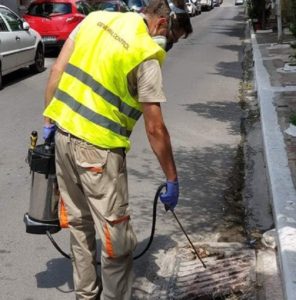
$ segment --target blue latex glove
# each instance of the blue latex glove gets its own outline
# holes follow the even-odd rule
[[[43,139],[46,141],[50,141],[53,137],[56,130],[56,125],[54,124],[50,124],[52,125],[44,125],[43,128]]]
[[[167,181],[166,184],[166,192],[160,194],[160,199],[163,204],[164,204],[166,209],[169,210],[167,209],[173,210],[176,206],[178,202],[179,194],[179,185],[178,181]]]

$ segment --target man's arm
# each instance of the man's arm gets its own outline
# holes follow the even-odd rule
[[[153,150],[159,161],[168,181],[177,181],[177,173],[172,151],[171,143],[169,134],[166,127],[164,123],[160,105],[159,103],[142,103],[143,113],[146,131],[148,139]]]
[[[72,53],[74,49],[74,41],[68,38],[63,47],[56,61],[53,65],[51,69],[50,74],[46,88],[45,93],[45,107],[47,107],[52,99],[54,95],[61,77],[64,71]],[[46,117],[45,116],[44,121],[45,126],[49,126],[51,123],[50,118]]]

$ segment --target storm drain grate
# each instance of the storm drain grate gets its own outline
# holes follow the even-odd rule
[[[207,266],[205,270],[197,258],[195,260],[190,248],[182,248],[178,250],[175,263],[174,273],[170,280],[168,287],[168,299],[181,300],[198,300],[243,299],[250,300],[254,298],[254,285],[256,277],[255,268],[255,254],[254,250],[248,249],[216,248],[205,245],[195,245],[197,249],[203,249],[200,255],[205,256],[203,260]]]

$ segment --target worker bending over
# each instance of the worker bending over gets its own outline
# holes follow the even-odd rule
[[[172,209],[177,205],[179,193],[179,187],[169,134],[163,120],[160,103],[166,101],[162,86],[161,66],[165,58],[167,50],[182,37],[186,38],[192,31],[190,19],[185,9],[183,0],[174,3],[169,0],[151,0],[142,14],[130,12],[126,13],[99,11],[89,14],[72,33],[65,43],[51,71],[45,94],[45,121],[43,133],[45,139],[55,131],[56,161],[56,173],[61,196],[60,207],[60,220],[63,226],[68,226],[70,230],[74,285],[77,300],[131,300],[132,276],[132,253],[136,245],[136,238],[131,226],[128,210],[128,195],[126,161],[126,153],[130,148],[130,138],[134,125],[143,113],[147,136],[154,152],[159,161],[167,180],[166,192],[161,195],[161,201]],[[102,242],[101,269],[101,282],[97,273],[96,258],[96,230]],[[100,294],[100,285],[104,290]]]

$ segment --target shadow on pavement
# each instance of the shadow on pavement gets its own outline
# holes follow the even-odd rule
[[[229,129],[230,133],[236,135],[239,133],[240,125],[238,121],[241,114],[241,110],[239,106],[236,102],[231,101],[227,102],[209,102],[203,103],[202,101],[199,103],[195,103],[184,105],[187,111],[192,111],[198,114],[198,115],[209,119],[213,119],[220,122],[226,122],[230,124]]]
[[[50,260],[46,263],[47,270],[36,274],[35,276],[37,283],[37,288],[54,288],[58,289],[61,293],[68,293],[73,292],[74,287],[72,277],[72,266],[69,260],[61,257],[62,258],[57,258]],[[68,290],[64,290],[60,287],[66,284],[68,286]]]
[[[45,52],[45,57],[52,58],[56,58],[59,54],[60,53],[60,49],[56,49],[52,48],[54,49],[46,49]]]
[[[192,148],[179,148],[174,151],[178,172],[180,187],[180,200],[176,210],[177,215],[189,234],[194,234],[202,239],[209,234],[211,237],[220,231],[220,226],[229,225],[229,220],[225,222],[226,211],[230,203],[225,199],[229,189],[233,183],[233,173],[236,168],[236,161],[237,149],[226,144],[212,147],[206,147],[202,149]],[[153,161],[154,157],[143,159],[142,165],[137,168],[137,170],[129,169],[129,174],[136,177],[139,183],[150,181],[156,186],[160,184],[158,177],[158,170],[153,170]],[[146,225],[150,229],[152,210],[152,196],[144,192],[133,197],[132,204],[141,203],[137,209],[137,215],[140,215],[141,225]],[[156,233],[168,234],[182,235],[172,216],[163,213],[163,207],[158,207],[157,211],[159,216],[157,220]],[[242,222],[241,216],[230,216],[227,210],[227,218],[232,220],[234,224]],[[159,245],[165,249],[175,246],[166,242],[166,245]]]
[[[16,84],[16,83],[31,77],[39,75],[41,73],[35,73],[30,70],[28,66],[27,68],[23,68],[15,71],[4,76],[3,77],[3,89],[4,89],[9,86]],[[43,72],[47,69],[45,67]]]

